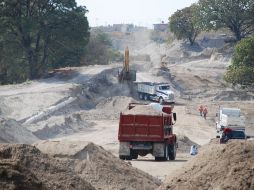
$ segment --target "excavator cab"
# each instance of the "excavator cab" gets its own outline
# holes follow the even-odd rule
[[[118,77],[119,82],[121,83],[125,81],[136,81],[136,72],[135,70],[131,70],[129,66],[129,52],[128,45],[125,50],[124,59],[123,69],[119,72]]]

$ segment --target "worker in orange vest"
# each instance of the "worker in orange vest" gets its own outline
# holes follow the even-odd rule
[[[203,109],[203,113],[205,120],[208,112],[206,105],[205,108]]]
[[[201,118],[202,117],[203,109],[203,105],[200,105],[199,110]]]

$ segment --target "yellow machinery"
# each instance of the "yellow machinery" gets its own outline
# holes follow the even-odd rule
[[[129,65],[129,51],[128,47],[126,47],[124,57],[124,62],[122,71],[119,73],[118,78],[119,82],[130,81],[136,81],[136,71],[134,70],[130,70]]]

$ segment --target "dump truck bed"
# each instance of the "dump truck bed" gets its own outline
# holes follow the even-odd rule
[[[145,142],[149,141],[158,142],[163,142],[164,140],[164,118],[166,118],[162,115],[150,116],[152,115],[127,115],[121,114],[120,117],[119,130],[118,137],[119,141],[141,141]]]

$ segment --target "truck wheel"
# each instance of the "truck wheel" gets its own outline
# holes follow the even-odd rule
[[[166,161],[169,159],[169,149],[167,144],[165,144],[164,147],[164,155],[163,160]]]
[[[176,145],[175,144],[172,144],[168,145],[169,159],[170,160],[175,160],[176,156]]]
[[[128,160],[132,160],[132,156],[125,156],[125,159]]]
[[[143,99],[143,94],[141,93],[139,93],[139,99],[143,100],[141,99]]]
[[[132,159],[137,159],[138,158],[138,154],[133,154],[132,157]]]
[[[156,157],[155,155],[155,161],[162,161],[163,159],[163,157]]]
[[[167,144],[165,144],[164,147],[164,156],[162,157],[155,157],[155,160],[158,161],[167,161],[169,158],[169,151],[168,153],[169,149]]]
[[[119,155],[119,157],[121,160],[125,160],[125,156],[121,155]]]

